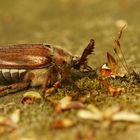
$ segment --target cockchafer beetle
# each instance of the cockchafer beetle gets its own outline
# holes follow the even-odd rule
[[[89,43],[82,53],[81,57],[74,56],[69,52],[62,49],[63,48],[53,47],[52,45],[42,44],[23,44],[4,46],[0,46],[0,81],[6,83],[7,83],[7,85],[0,87],[0,96],[4,96],[4,95],[26,89],[31,86],[31,87],[42,86],[42,91],[44,94],[49,84],[55,83],[53,85],[54,89],[57,89],[60,84],[62,80],[67,80],[71,82],[74,82],[71,78],[70,71],[73,68],[78,70],[83,69],[92,70],[92,68],[91,67],[87,65],[88,55],[89,55],[93,52],[94,48],[94,41],[92,38]]]

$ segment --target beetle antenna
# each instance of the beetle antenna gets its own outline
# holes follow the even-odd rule
[[[79,65],[82,66],[87,66],[88,55],[92,54],[93,50],[94,51],[95,42],[92,38],[89,43],[85,49],[84,50],[79,61]]]

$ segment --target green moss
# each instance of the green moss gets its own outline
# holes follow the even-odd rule
[[[94,97],[90,97],[90,99],[87,103],[93,104],[95,105],[102,110],[104,110],[109,107],[114,105],[118,105],[118,104],[127,109],[134,112],[140,113],[139,108],[140,108],[140,104],[139,100],[140,96],[140,92],[131,92],[123,93],[119,96],[115,97],[112,97],[105,89],[100,87],[99,82],[97,79],[93,79],[88,77],[84,77],[80,79],[76,79],[76,83],[79,88],[80,88],[81,92],[75,91],[77,90],[73,88],[75,87],[71,88],[72,85],[69,85],[67,82],[63,84],[63,86],[57,90],[57,92],[48,97],[48,101],[42,101],[41,103],[37,103],[30,105],[23,105],[20,103],[22,94],[23,92],[16,94],[11,95],[0,98],[1,103],[5,105],[4,109],[0,110],[1,114],[2,114],[6,113],[7,115],[18,107],[21,111],[21,119],[19,123],[18,129],[16,131],[17,134],[12,134],[12,133],[8,135],[6,134],[0,137],[3,137],[1,138],[7,137],[11,138],[20,137],[32,137],[32,138],[36,137],[37,139],[41,137],[43,140],[46,136],[50,139],[57,139],[59,136],[59,139],[64,139],[69,136],[71,136],[71,137],[67,139],[77,139],[78,137],[83,138],[88,137],[88,133],[94,134],[97,139],[100,139],[109,137],[113,139],[113,135],[117,135],[115,136],[120,137],[125,131],[127,136],[127,129],[132,128],[133,130],[133,126],[132,124],[122,123],[113,123],[110,127],[112,128],[102,128],[101,124],[93,121],[87,120],[79,120],[76,115],[77,111],[78,110],[69,110],[59,113],[55,112],[53,107],[51,101],[59,100],[68,95],[73,96],[71,97],[77,96],[81,96],[81,94],[85,94],[84,91],[88,90],[93,90],[93,89],[98,91],[98,95]],[[62,130],[58,129],[50,130],[49,127],[52,122],[59,119],[63,119],[64,118],[69,118],[76,122],[75,126],[71,128],[63,129]],[[113,81],[115,82],[119,83],[117,85],[121,84],[122,80]],[[6,106],[7,104],[11,102],[11,97],[12,99],[12,104],[8,106]],[[72,95],[73,91],[74,93],[76,92],[76,94]],[[111,81],[113,83],[112,78]],[[30,88],[29,91],[31,90]],[[91,130],[92,127],[92,132]]]

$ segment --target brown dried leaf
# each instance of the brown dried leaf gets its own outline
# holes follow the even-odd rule
[[[78,101],[73,101],[69,103],[67,107],[67,109],[79,109],[84,107],[84,104]]]
[[[0,116],[0,134],[7,132],[9,132],[15,129],[16,127],[15,122],[13,125],[13,123],[10,119],[6,117]]]
[[[55,102],[54,107],[56,112],[60,112],[64,110],[73,109],[71,108],[77,109],[82,108],[85,106],[79,101],[72,101],[71,102],[72,98],[73,97],[67,96],[65,97],[56,103]]]
[[[87,130],[83,132],[84,131],[78,131],[76,135],[76,140],[93,140],[94,139],[96,135],[94,134],[96,134],[94,129],[89,129],[91,128],[87,129]]]
[[[40,102],[42,98],[39,92],[31,91],[26,92],[23,96],[22,101],[21,99],[21,103],[26,104],[33,104],[35,102]]]
[[[65,97],[61,99],[61,100],[56,103],[54,103],[54,107],[56,112],[61,112],[63,110],[67,109],[67,107],[71,101],[72,99],[73,98],[69,96],[65,96]]]
[[[91,97],[94,97],[98,95],[98,91],[94,90],[89,90],[91,91],[87,91],[84,93],[86,94],[80,97],[79,98],[78,100],[83,103],[84,103],[88,101],[88,99],[91,99]]]
[[[115,59],[111,54],[107,52],[107,57],[109,68],[111,69],[112,73],[112,75],[118,76],[119,72],[120,72],[117,61]]]
[[[104,64],[100,69],[100,73],[102,77],[110,77],[112,73],[111,69],[110,68],[105,65],[107,64]]]
[[[117,96],[121,94],[123,92],[125,92],[125,88],[121,87],[112,87],[112,86],[109,82],[108,80],[100,80],[100,84],[104,87],[105,87],[106,90],[113,96]]]
[[[72,127],[75,123],[76,122],[70,119],[65,119],[67,118],[63,119],[62,119],[54,121],[52,124],[50,124],[49,128],[52,129],[60,129]]]
[[[115,87],[109,86],[108,89],[112,96],[117,96],[121,94],[121,93],[125,91],[125,88],[119,87]]]
[[[119,67],[118,63],[114,57],[108,52],[107,51],[107,55],[108,67],[105,63],[99,70],[102,77],[114,77],[115,79],[116,76],[120,77],[124,77],[125,73],[122,73],[121,69]],[[114,48],[114,51],[117,52],[116,48]]]

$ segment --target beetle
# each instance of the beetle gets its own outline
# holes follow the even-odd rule
[[[2,96],[25,89],[29,87],[33,87],[40,86],[42,87],[42,93],[44,94],[50,84],[54,83],[53,86],[54,89],[57,89],[63,80],[67,80],[73,83],[74,83],[72,79],[71,80],[70,70],[73,68],[78,70],[82,69],[91,70],[93,69],[91,67],[87,65],[88,61],[88,56],[93,53],[94,48],[94,44],[95,44],[93,39],[92,38],[84,50],[81,56],[79,57],[73,55],[69,52],[61,48],[46,44],[21,44],[4,46],[0,46],[0,80],[2,83],[6,83],[6,85],[1,87],[0,88],[0,96]]]

